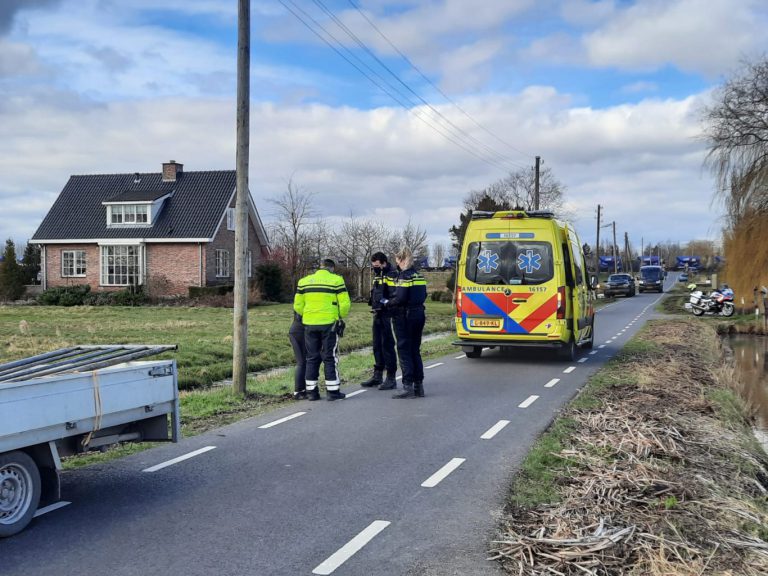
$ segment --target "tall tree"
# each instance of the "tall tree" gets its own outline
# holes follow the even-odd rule
[[[441,242],[435,242],[432,247],[432,256],[435,267],[441,267],[445,258],[446,252],[445,245]]]
[[[17,300],[22,297],[25,291],[23,273],[22,269],[17,260],[14,241],[11,239],[7,239],[3,255],[3,260],[0,264],[0,300],[5,301],[10,301]]]
[[[741,217],[755,211],[768,213],[768,58],[755,63],[745,63],[742,70],[716,91],[713,104],[704,111],[704,134],[709,146],[707,162],[718,180],[718,190],[724,200],[731,226],[739,221]]]
[[[521,169],[493,183],[484,189],[470,192],[464,199],[464,211],[461,215],[459,225],[450,229],[454,249],[460,250],[464,235],[473,211],[493,211],[517,209],[528,210],[533,210],[535,203],[535,172],[531,169]],[[562,219],[570,219],[570,215],[564,211],[564,196],[566,188],[554,175],[550,167],[540,170],[540,187],[539,202],[540,210],[546,210],[554,212]]]
[[[315,215],[313,200],[314,195],[303,190],[290,178],[287,183],[287,189],[280,195],[267,200],[273,205],[273,215],[275,219],[270,229],[274,245],[279,248],[284,257],[289,272],[291,285],[295,286],[306,267],[306,263],[302,261],[302,255],[306,250],[311,220]]]
[[[341,225],[339,229],[334,235],[333,248],[338,255],[344,258],[344,264],[355,272],[356,278],[356,295],[361,296],[364,292],[364,287],[366,275],[370,267],[370,259],[373,253],[382,249],[387,239],[387,229],[382,222],[367,219],[363,219],[350,216]]]
[[[28,240],[23,253],[22,261],[24,272],[24,280],[25,284],[35,284],[41,268],[41,250],[39,245],[31,243]]]

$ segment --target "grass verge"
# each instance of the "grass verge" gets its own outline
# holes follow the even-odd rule
[[[591,378],[582,392],[575,398],[530,451],[510,489],[507,509],[491,553],[506,571],[516,574],[586,574],[614,575],[762,574],[768,572],[768,460],[750,431],[749,411],[735,391],[734,372],[725,365],[714,325],[688,318],[651,322],[637,334],[620,353]]]
[[[74,345],[139,343],[178,344],[178,351],[158,358],[175,357],[179,368],[179,386],[182,390],[207,387],[232,376],[232,340],[233,310],[224,308],[145,306],[139,307],[96,307],[0,306],[0,363]],[[257,372],[292,364],[293,355],[287,335],[293,316],[291,304],[255,306],[249,310],[248,371]],[[370,310],[366,304],[354,303],[347,321],[347,328],[339,349],[343,353],[369,346],[372,342]],[[425,334],[454,330],[452,304],[428,301]]]

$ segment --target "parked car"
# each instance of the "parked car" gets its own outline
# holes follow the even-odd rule
[[[678,282],[687,282],[689,278],[687,273],[681,273],[678,278]]]
[[[604,285],[604,293],[606,297],[610,297],[618,295],[622,295],[626,297],[634,296],[636,292],[634,280],[630,274],[621,273],[610,275]]]

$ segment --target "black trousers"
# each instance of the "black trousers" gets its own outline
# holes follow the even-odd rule
[[[306,389],[310,391],[316,388],[319,377],[320,363],[324,365],[324,370],[326,389],[330,391],[339,390],[340,382],[338,370],[338,337],[333,328],[333,324],[327,325],[305,326],[305,341],[307,357],[306,362],[306,371],[305,375]]]
[[[397,348],[403,379],[403,384],[412,384],[416,382],[422,382],[424,378],[424,369],[420,351],[421,342],[425,320],[425,314],[423,310],[415,309],[394,315],[395,334],[397,339]]]
[[[395,350],[395,341],[392,329],[392,319],[390,315],[380,312],[376,312],[373,317],[372,330],[373,341],[374,365],[375,370],[382,371],[386,369],[388,373],[394,376],[397,369],[397,358]]]
[[[304,391],[306,388],[305,378],[306,368],[306,351],[304,337],[304,333],[303,331],[299,333],[293,333],[289,332],[289,339],[293,349],[296,365],[295,374],[294,391],[297,392]]]

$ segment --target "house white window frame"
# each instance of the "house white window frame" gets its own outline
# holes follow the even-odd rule
[[[252,252],[249,248],[247,251],[247,277],[250,278],[252,277]]]
[[[236,223],[235,208],[229,207],[227,209],[227,230],[231,231],[235,231]]]
[[[215,249],[215,270],[217,278],[227,278],[231,277],[231,259],[229,250],[223,249]]]
[[[141,244],[103,244],[99,246],[100,255],[99,276],[101,286],[122,286],[143,285],[145,272],[145,247]],[[115,273],[114,267],[125,266],[126,272]],[[113,273],[109,275],[110,258],[113,258]],[[134,259],[133,263],[127,260],[124,264],[116,259],[119,258]],[[126,281],[115,281],[116,276],[126,276]],[[131,256],[129,252],[131,248],[135,249],[135,254]],[[131,273],[130,269],[132,266],[136,268],[136,273]],[[113,282],[109,281],[109,276],[113,276]],[[135,282],[131,282],[131,278],[135,278]],[[112,254],[108,254],[111,250]]]
[[[107,205],[107,226],[152,226],[152,208],[150,203],[125,203],[123,204],[113,204]]]
[[[61,250],[61,277],[67,278],[72,277],[86,277],[87,267],[86,250],[81,250],[74,249],[70,250]],[[68,268],[71,268],[71,273],[68,273]],[[77,270],[81,270],[80,274]]]

